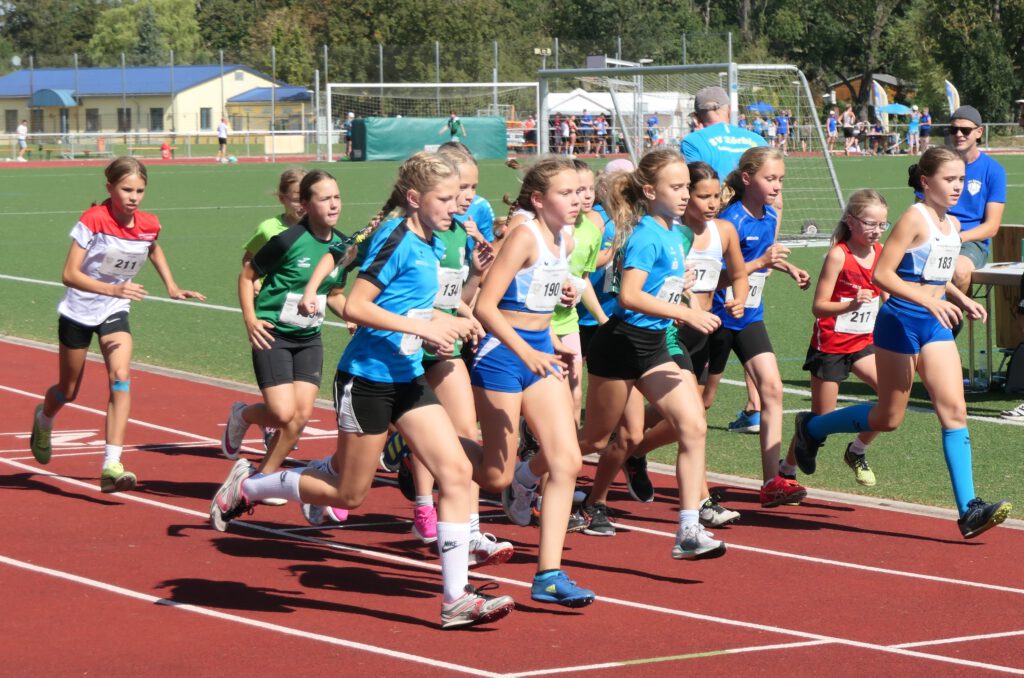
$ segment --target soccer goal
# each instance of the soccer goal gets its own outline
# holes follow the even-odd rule
[[[805,75],[796,66],[735,64],[728,63],[668,66],[645,66],[607,59],[603,62],[623,65],[575,69],[543,70],[539,73],[540,98],[539,137],[542,152],[553,149],[560,139],[549,128],[555,115],[580,115],[580,107],[588,106],[590,115],[604,114],[611,124],[604,152],[625,154],[635,160],[650,148],[667,144],[677,148],[690,131],[696,91],[708,86],[720,86],[730,94],[732,124],[743,124],[769,138],[769,123],[775,127],[774,143],[787,153],[783,220],[780,235],[787,239],[828,237],[845,203]],[[786,118],[784,143],[778,129],[781,117]]]
[[[334,134],[328,136],[329,143],[344,143],[344,138],[339,133],[348,118],[446,118],[453,112],[462,119],[483,118],[502,118],[507,124],[511,141],[522,128],[522,122],[538,109],[538,84],[534,82],[492,82],[484,83],[328,83],[326,90],[326,113]]]

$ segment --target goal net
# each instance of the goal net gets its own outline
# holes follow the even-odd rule
[[[326,90],[327,116],[333,130],[341,130],[347,118],[389,117],[446,118],[453,112],[461,118],[484,117],[499,117],[505,120],[509,129],[510,143],[521,136],[522,124],[529,115],[536,113],[538,105],[537,82],[492,82],[488,83],[329,83]]]
[[[602,113],[610,123],[610,134],[598,150],[610,154],[625,154],[635,160],[651,147],[667,145],[677,148],[690,131],[696,91],[708,86],[720,86],[732,95],[733,119],[762,134],[787,154],[783,218],[780,236],[789,239],[829,237],[844,205],[842,194],[810,92],[802,72],[794,66],[704,64],[685,66],[594,68],[541,72],[541,120],[551,126],[555,116],[575,115],[578,122],[584,107],[592,117]],[[560,141],[558,130],[539,135],[550,144],[548,150],[567,152],[558,146]],[[578,143],[574,152],[585,150]],[[787,134],[780,135],[780,124]]]

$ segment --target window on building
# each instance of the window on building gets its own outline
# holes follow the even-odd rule
[[[5,112],[5,130],[7,134],[15,133],[19,123],[17,110],[7,109]]]
[[[200,130],[208,130],[212,129],[212,108],[200,108]]]
[[[119,108],[117,110],[117,117],[118,121],[117,132],[130,132],[132,128],[131,109],[129,108]]]
[[[87,108],[85,112],[85,132],[96,132],[100,131],[100,114],[98,108]]]
[[[150,123],[149,127],[150,131],[164,131],[164,109],[161,107],[152,107],[150,110]]]
[[[30,121],[30,130],[35,133],[44,133],[44,110],[37,108],[31,110]]]

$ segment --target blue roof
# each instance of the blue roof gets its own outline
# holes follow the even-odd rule
[[[312,100],[312,92],[304,87],[292,86],[277,87],[273,94],[277,102],[307,102]],[[272,99],[272,87],[257,87],[228,99],[227,103],[270,103]]]
[[[171,95],[171,68],[167,66],[131,67],[124,69],[124,83],[122,87],[122,71],[121,67],[99,68],[78,68],[77,87],[75,68],[34,69],[31,73],[31,87],[34,92],[42,89],[69,90],[79,97],[122,95],[122,90],[129,95]],[[173,70],[174,92],[179,92],[220,77],[221,71],[219,64],[207,65],[175,66]],[[23,69],[0,77],[0,97],[30,97],[30,70]],[[271,81],[268,76],[247,66],[236,64],[224,64],[224,75],[240,69]]]

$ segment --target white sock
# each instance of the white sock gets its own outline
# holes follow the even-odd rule
[[[113,464],[120,463],[120,460],[123,449],[123,447],[119,445],[106,444],[104,450],[103,469]]]
[[[423,506],[432,507],[434,504],[433,495],[419,496],[415,496],[415,506],[418,507]]]
[[[784,460],[780,460],[779,471],[780,474],[789,475],[796,475],[797,467],[788,463]]]
[[[301,472],[294,470],[284,470],[268,474],[258,473],[244,480],[242,486],[243,494],[250,503],[255,503],[270,498],[281,498],[296,502],[300,501],[299,482]]]
[[[681,509],[679,512],[679,522],[681,531],[692,525],[697,525],[699,522],[699,510],[691,510]]]
[[[472,538],[476,538],[481,534],[480,525],[480,520],[479,513],[470,513],[470,533]]]
[[[443,603],[450,603],[463,595],[468,582],[468,563],[470,532],[469,523],[460,523],[438,522],[437,526],[438,534],[437,544],[440,557],[443,582]]]
[[[516,467],[514,474],[515,480],[528,489],[533,489],[537,487],[539,477],[530,469],[529,462],[519,462]]]
[[[863,443],[859,438],[855,438],[850,445],[850,452],[856,455],[861,456],[865,454],[868,447],[868,444]]]

